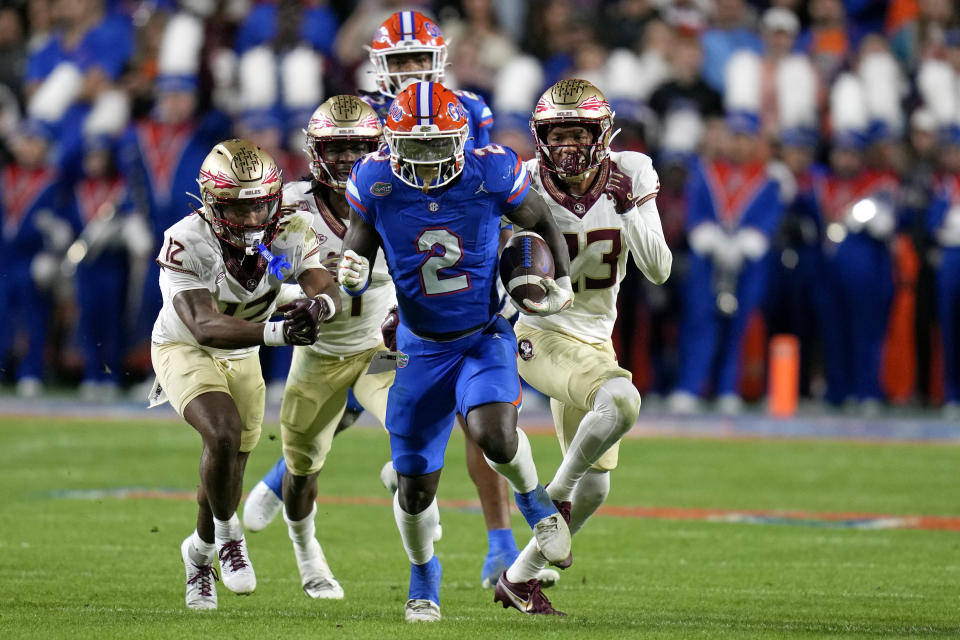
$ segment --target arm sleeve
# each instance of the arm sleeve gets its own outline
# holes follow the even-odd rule
[[[659,179],[655,170],[650,165],[633,174],[634,193],[642,194],[637,202],[637,206],[621,216],[626,243],[633,256],[634,262],[641,271],[652,283],[661,284],[669,277],[672,265],[672,254],[665,240],[655,199],[659,189]]]

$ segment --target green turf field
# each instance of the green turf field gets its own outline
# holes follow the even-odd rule
[[[791,524],[755,524],[683,519],[596,516],[574,541],[575,564],[547,594],[569,618],[530,618],[492,603],[492,593],[478,587],[486,541],[480,514],[468,508],[443,507],[444,501],[476,500],[463,465],[462,437],[455,432],[440,493],[444,538],[436,547],[445,571],[441,593],[443,622],[413,627],[401,621],[409,569],[377,471],[388,456],[387,437],[376,429],[354,428],[339,436],[321,478],[318,535],[347,599],[337,602],[310,601],[300,590],[294,559],[282,520],[248,539],[259,587],[252,597],[235,597],[219,584],[220,609],[213,613],[185,609],[179,542],[192,530],[196,505],[185,495],[195,490],[200,438],[179,422],[9,418],[0,421],[0,638],[461,638],[764,638],[960,636],[960,533],[954,531],[844,528],[823,519]],[[632,439],[624,442],[609,502],[612,506],[717,509],[960,516],[958,447],[947,445],[752,440]],[[270,427],[251,459],[244,488],[251,488],[280,452],[275,428]],[[547,479],[560,459],[554,437],[534,434],[531,439],[542,477]],[[529,536],[518,514],[513,523],[521,545]]]

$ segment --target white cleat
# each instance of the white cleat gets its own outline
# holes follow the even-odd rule
[[[215,583],[218,578],[215,570],[212,565],[212,557],[209,564],[197,564],[190,556],[191,536],[189,536],[181,543],[181,554],[185,566],[186,578],[186,595],[185,600],[188,608],[200,610],[210,610],[217,609],[218,603]]]
[[[398,478],[397,473],[393,466],[392,460],[388,460],[382,467],[380,473],[380,478],[383,485],[391,494],[396,493],[398,486]]]
[[[408,622],[434,622],[441,620],[441,615],[439,605],[427,599],[411,599],[406,602],[405,611],[405,620]]]
[[[302,554],[297,553],[295,548],[295,554],[304,592],[312,599],[341,599],[345,596],[343,589],[333,575],[326,561],[319,542],[315,539],[311,539],[306,553]]]
[[[533,530],[537,545],[542,555],[552,564],[561,564],[567,560],[571,550],[571,535],[568,526],[559,512],[557,512],[543,518],[535,524]]]
[[[560,573],[554,569],[544,568],[539,571],[537,578],[542,588],[549,588],[555,586],[560,578]]]
[[[244,504],[243,513],[243,525],[246,531],[259,532],[268,526],[282,510],[283,502],[263,481],[259,481],[250,492]]]
[[[242,536],[239,540],[217,540],[216,545],[221,568],[221,576],[223,584],[231,591],[240,595],[247,595],[254,592],[256,585],[256,577],[250,560],[245,540]]]

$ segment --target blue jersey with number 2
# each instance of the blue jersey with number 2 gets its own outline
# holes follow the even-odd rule
[[[486,323],[498,309],[498,298],[495,287],[498,270],[498,243],[501,216],[515,209],[523,200],[529,189],[529,179],[525,167],[512,150],[495,144],[466,152],[462,176],[450,186],[424,193],[394,177],[387,153],[369,154],[354,166],[346,190],[347,199],[359,216],[378,231],[397,292],[401,321],[417,335],[448,334],[466,330]]]

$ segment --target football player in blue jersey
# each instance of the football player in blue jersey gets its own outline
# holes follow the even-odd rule
[[[387,111],[394,98],[409,83],[419,81],[443,83],[447,54],[447,45],[440,29],[433,21],[417,11],[399,11],[387,18],[375,32],[369,53],[378,89],[374,92],[359,91],[358,96],[373,107],[383,122],[387,117]],[[519,554],[510,524],[509,489],[506,482],[487,465],[480,449],[466,430],[461,416],[456,420],[465,431],[466,464],[471,478],[477,488],[488,536],[488,549],[481,572],[481,586],[492,589],[499,577]],[[464,145],[465,150],[484,147],[490,143],[490,133],[494,120],[492,111],[480,96],[468,91],[452,90],[466,113],[468,125],[468,137]],[[560,576],[551,569],[545,569],[540,576],[542,585],[550,587]],[[389,466],[384,466],[385,485],[395,486]]]
[[[469,123],[457,96],[436,82],[415,82],[402,90],[388,111],[384,132],[388,147],[361,160],[352,170],[345,194],[353,210],[337,275],[346,293],[357,296],[368,286],[371,263],[382,246],[397,292],[399,311],[397,376],[388,396],[387,419],[393,465],[399,477],[393,512],[412,567],[405,618],[409,621],[439,620],[440,564],[433,551],[433,533],[439,518],[435,497],[454,414],[464,415],[468,432],[479,445],[489,465],[506,478],[545,558],[559,564],[567,560],[570,549],[569,528],[539,483],[528,440],[516,425],[521,393],[516,361],[516,341],[511,325],[496,312],[500,300],[496,291],[498,242],[501,216],[544,237],[554,255],[556,279],[545,279],[546,296],[539,302],[523,301],[531,313],[547,315],[561,311],[573,301],[566,244],[541,197],[533,191],[524,166],[513,151],[495,144],[465,152]]]
[[[415,11],[401,11],[393,14],[381,24],[375,33],[369,54],[378,88],[377,92],[359,91],[357,95],[375,109],[382,121],[386,119],[387,112],[393,100],[407,84],[414,81],[443,82],[448,48],[439,27],[423,14]],[[490,133],[494,120],[493,113],[482,97],[469,91],[453,90],[466,114],[469,126],[466,150],[486,146],[490,141]]]
[[[447,45],[437,25],[421,13],[414,11],[401,11],[393,14],[377,29],[370,47],[370,58],[373,65],[378,92],[359,91],[357,95],[374,109],[382,121],[387,117],[387,111],[394,97],[409,83],[419,81],[442,82],[447,52]],[[467,467],[469,474],[477,489],[488,537],[488,549],[481,571],[481,586],[492,589],[500,576],[519,554],[510,524],[509,489],[507,483],[486,464],[481,450],[469,436],[461,418],[456,419],[464,430]],[[282,507],[282,479],[286,466],[282,457],[251,491],[244,507],[244,523],[249,531],[258,531],[264,528],[279,514]],[[468,125],[468,139],[464,146],[467,150],[489,144],[489,131],[493,124],[493,113],[481,97],[468,91],[453,91],[466,113]],[[364,409],[355,402],[347,410],[338,431],[348,427]],[[540,585],[547,587],[555,583],[560,574],[547,567],[539,575]],[[382,478],[389,489],[396,489],[396,479],[390,464],[384,466]],[[508,301],[504,293],[500,300]]]

